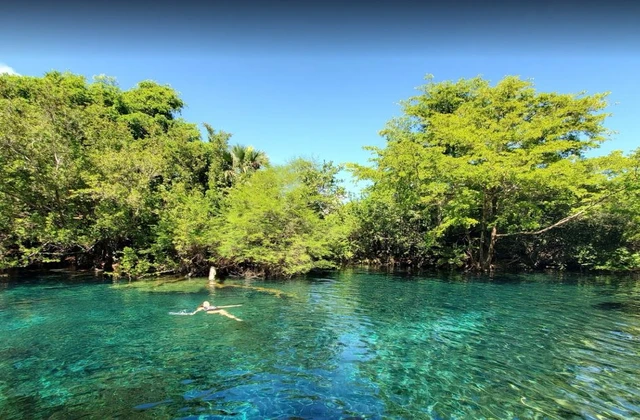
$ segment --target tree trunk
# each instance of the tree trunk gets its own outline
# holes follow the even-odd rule
[[[488,208],[487,203],[487,196],[485,191],[483,191],[482,206],[482,210],[480,230],[480,237],[478,255],[478,264],[476,265],[476,269],[484,271],[486,270],[485,265],[485,232],[487,228],[487,212]]]
[[[493,271],[493,262],[495,251],[495,244],[497,240],[497,229],[495,224],[492,229],[486,260],[484,266],[485,264],[484,270],[487,271],[487,269]]]

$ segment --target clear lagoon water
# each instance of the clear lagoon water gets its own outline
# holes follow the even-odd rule
[[[336,419],[343,418],[400,419],[640,419],[640,281],[629,278],[537,275],[515,275],[492,278],[455,276],[444,278],[397,275],[351,270],[322,276],[284,281],[225,281],[225,287],[215,288],[205,279],[114,283],[107,279],[59,273],[0,278],[0,419],[148,418],[161,419]],[[205,299],[217,305],[242,304],[228,311],[244,320],[240,322],[218,315],[173,316],[169,312],[190,311]]]

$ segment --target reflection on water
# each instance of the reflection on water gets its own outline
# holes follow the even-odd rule
[[[522,275],[496,278],[429,278],[347,271],[332,276],[277,282],[227,282],[228,287],[214,288],[205,280],[121,284],[116,287],[105,281],[71,281],[62,274],[16,281],[4,279],[0,291],[0,419],[45,418],[217,418],[532,418],[640,418],[640,282],[625,278]],[[245,322],[202,313],[192,316],[171,316],[169,312],[191,311],[206,298],[216,305],[243,305],[228,310]]]

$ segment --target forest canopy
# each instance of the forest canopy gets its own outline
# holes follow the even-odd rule
[[[531,82],[509,76],[493,86],[483,78],[437,83],[430,79],[417,95],[402,103],[403,117],[391,120],[381,133],[387,141],[384,148],[372,148],[372,165],[347,165],[357,179],[370,181],[360,196],[349,199],[337,175],[343,166],[294,158],[286,165],[271,165],[265,152],[246,145],[230,144],[231,135],[206,123],[201,127],[180,117],[184,102],[173,88],[147,80],[126,91],[113,78],[98,76],[92,81],[70,73],[50,72],[41,77],[0,74],[0,269],[56,264],[96,269],[132,277],[163,273],[202,274],[212,264],[224,273],[251,276],[289,276],[352,262],[486,271],[499,267],[640,270],[640,207],[638,171],[640,152],[588,157],[588,153],[611,136],[605,125],[606,95],[538,93]]]
[[[358,179],[371,182],[357,206],[356,253],[359,258],[433,266],[457,266],[479,271],[490,270],[497,266],[622,269],[639,268],[638,216],[632,208],[637,209],[639,152],[626,156],[619,152],[599,157],[587,157],[587,153],[606,141],[611,133],[604,127],[606,94],[585,95],[536,92],[531,81],[508,76],[493,86],[482,78],[436,83],[430,77],[419,94],[402,103],[403,116],[390,121],[381,133],[386,138],[386,148],[370,148],[374,154],[373,166],[351,165]]]

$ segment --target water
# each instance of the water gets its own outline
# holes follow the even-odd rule
[[[206,279],[174,283],[125,283],[115,287],[110,281],[57,274],[16,279],[0,279],[0,419],[144,418],[167,419],[319,418],[498,419],[640,418],[640,282],[629,279],[527,275],[491,279],[458,277],[442,279],[369,273],[355,270],[323,277],[277,282],[227,281],[228,287],[212,290]],[[191,311],[205,299],[216,305],[243,304],[227,311],[245,321],[241,322],[218,315],[171,316],[169,312]]]

